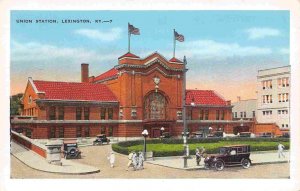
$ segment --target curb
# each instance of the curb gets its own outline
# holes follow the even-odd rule
[[[10,154],[22,163],[29,167],[29,168],[43,172],[52,173],[58,174],[71,175],[83,175],[88,174],[99,173],[100,171],[100,169],[93,171],[86,172],[70,173],[66,172],[52,171],[43,170],[38,168],[34,167],[33,166],[28,164],[21,159],[19,157],[12,153],[10,153]]]
[[[148,161],[144,161],[148,164],[149,164],[165,167],[174,169],[187,170],[185,171],[201,170],[207,170],[203,167],[195,168],[196,167],[188,168],[183,168],[168,166],[160,164],[151,163],[151,162],[149,163]],[[273,164],[288,163],[290,162],[288,161],[275,161],[273,162],[266,162],[252,163],[252,166],[258,165]]]

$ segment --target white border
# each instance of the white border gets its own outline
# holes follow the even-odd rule
[[[258,190],[300,190],[299,161],[300,146],[299,139],[300,135],[299,124],[300,108],[299,104],[300,95],[299,90],[300,62],[299,58],[300,54],[300,24],[299,20],[300,4],[298,0],[250,0],[246,2],[245,0],[172,0],[117,0],[111,1],[107,0],[103,1],[89,0],[47,0],[43,1],[37,0],[26,1],[8,0],[0,1],[1,34],[0,45],[0,60],[1,92],[0,97],[1,103],[0,122],[1,120],[0,146],[0,190],[47,190],[89,190],[136,190],[140,189],[145,190],[184,190],[188,189],[196,190],[200,189],[211,190]],[[231,179],[227,180],[213,179],[178,179],[174,180],[156,179],[143,180],[135,179],[134,180],[118,179],[82,180],[22,180],[10,179],[9,137],[7,136],[9,132],[9,107],[10,77],[9,73],[10,37],[10,10],[36,10],[42,10],[145,10],[232,10],[236,9],[241,10],[290,10],[291,16],[290,22],[291,26],[290,33],[290,59],[292,75],[291,80],[291,126],[293,129],[291,143],[291,179],[285,180],[248,179],[238,180]]]

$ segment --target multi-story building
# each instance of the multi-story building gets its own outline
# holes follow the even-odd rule
[[[290,118],[289,120],[290,112],[290,66],[284,66],[282,67],[272,68],[258,71],[257,82],[257,115],[256,113],[258,123],[274,123],[278,126],[281,131],[289,131],[290,127]]]
[[[232,112],[233,120],[239,120],[243,119],[248,120],[254,120],[256,116],[255,117],[256,113],[257,101],[258,100],[254,99],[241,100],[239,96],[237,102],[231,104],[233,105]]]
[[[212,90],[185,90],[186,99],[184,104],[182,98],[183,73],[184,69],[183,62],[175,58],[168,60],[158,53],[153,53],[145,58],[141,58],[131,53],[128,53],[118,58],[118,64],[108,71],[98,76],[89,76],[89,64],[81,64],[81,83],[44,81],[29,78],[23,99],[24,109],[22,115],[32,119],[15,119],[11,121],[13,129],[20,131],[32,138],[56,138],[89,137],[102,133],[120,140],[131,138],[140,138],[143,129],[147,129],[150,137],[159,137],[162,127],[173,136],[180,136],[183,130],[182,112],[183,104],[187,105],[187,118],[189,133],[204,128],[208,128],[213,131],[221,129],[230,134],[235,126],[239,127],[242,122],[232,121],[232,104]],[[247,122],[243,123],[247,127]]]

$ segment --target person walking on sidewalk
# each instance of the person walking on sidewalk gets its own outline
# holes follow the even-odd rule
[[[200,166],[201,157],[200,152],[198,146],[195,151],[196,158],[196,162],[197,166]]]
[[[113,150],[107,158],[109,160],[111,168],[115,167],[114,166],[115,160],[115,156]]]
[[[279,143],[278,146],[278,157],[281,158],[281,155],[284,159],[285,157],[285,156],[283,152],[284,152],[284,148],[285,148],[283,144]]]

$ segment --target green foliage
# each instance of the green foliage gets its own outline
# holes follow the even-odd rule
[[[18,93],[20,94],[12,95],[10,98],[10,115],[20,115],[20,110],[22,110],[21,98],[23,97],[23,93]]]
[[[191,156],[195,154],[195,148],[204,146],[207,154],[218,153],[220,147],[224,146],[244,144],[249,144],[252,151],[264,151],[277,150],[278,141],[284,145],[286,149],[289,149],[289,139],[281,138],[275,138],[271,139],[267,138],[238,138],[222,139],[218,139],[212,138],[214,139],[189,139],[188,142]],[[171,156],[183,156],[183,143],[182,139],[167,139],[163,140],[153,139],[151,140],[147,140],[147,151],[153,151],[154,157]],[[112,145],[113,150],[118,153],[127,154],[133,151],[143,151],[143,140],[137,140],[135,141],[129,141],[117,143]]]

